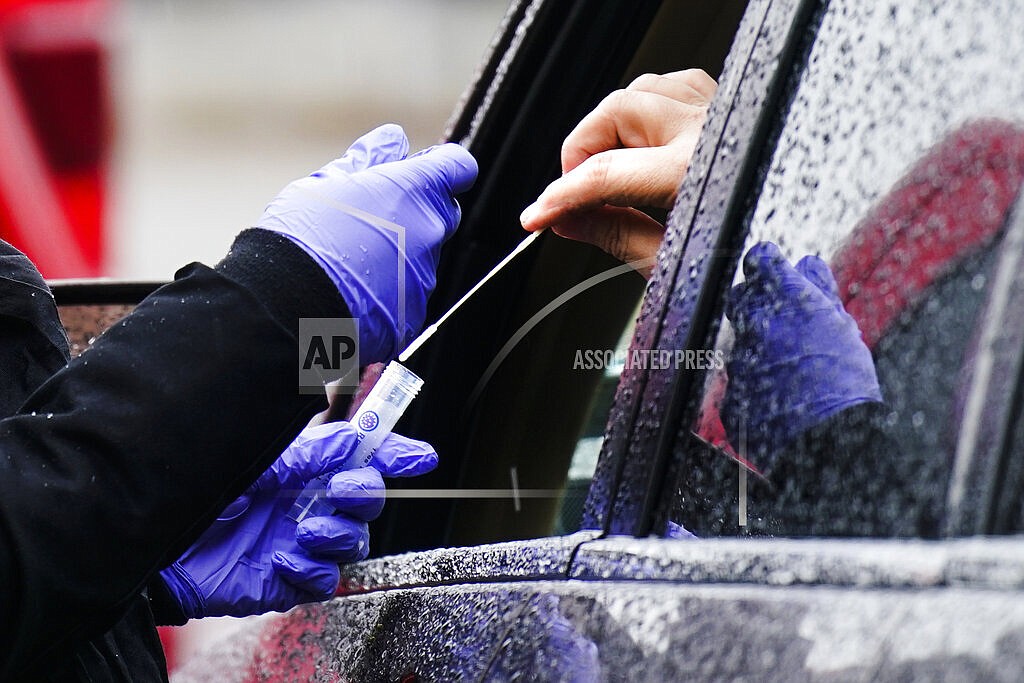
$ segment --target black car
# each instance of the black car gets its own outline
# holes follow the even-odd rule
[[[701,67],[721,80],[695,156],[671,214],[651,282],[590,247],[548,235],[478,294],[409,364],[427,383],[397,430],[433,443],[443,459],[436,473],[396,485],[386,513],[373,527],[374,558],[345,568],[341,597],[252,622],[247,631],[176,672],[175,681],[734,680],[1020,680],[1024,674],[1024,541],[1024,456],[1020,417],[1024,342],[1024,11],[1009,1],[725,0],[721,2],[537,0],[512,3],[497,39],[445,136],[468,145],[480,162],[481,178],[463,202],[463,225],[445,249],[428,319],[439,315],[523,238],[517,216],[557,174],[561,140],[606,94],[642,73]],[[875,360],[885,402],[884,446],[842,447],[843,433],[819,435],[821,443],[766,476],[716,432],[721,372],[702,363],[626,363],[624,368],[574,364],[580,350],[723,354],[731,341],[722,306],[748,246],[775,241],[790,258],[813,252],[828,260]],[[58,298],[91,291],[81,285],[56,291]]]

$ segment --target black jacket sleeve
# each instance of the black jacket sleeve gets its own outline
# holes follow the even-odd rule
[[[920,480],[920,463],[905,455],[887,425],[889,410],[881,404],[868,403],[851,407],[805,432],[776,457],[774,467],[762,476],[747,474],[744,492],[748,514],[745,526],[739,526],[739,464],[722,454],[694,444],[685,453],[674,517],[699,536],[747,535],[879,537],[930,537],[936,535],[942,504]]]
[[[44,383],[15,415],[0,421],[0,678],[12,678],[29,663],[107,630],[155,572],[175,559],[235,496],[258,476],[326,402],[323,397],[298,393],[297,330],[299,317],[348,317],[343,300],[317,265],[287,238],[262,230],[244,232],[216,270],[195,263],[179,271],[175,281],[149,296],[133,313],[103,335],[92,348]]]
[[[787,535],[814,535],[872,537],[933,537],[937,534],[939,512],[922,482],[916,461],[902,450],[887,425],[888,408],[878,403],[866,403],[848,409],[804,433],[780,459],[770,474],[772,488],[767,497],[780,529]]]

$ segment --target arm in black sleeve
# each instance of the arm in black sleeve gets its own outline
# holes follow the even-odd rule
[[[805,432],[776,458],[774,468],[762,476],[749,472],[746,478],[747,524],[740,528],[737,515],[740,465],[725,455],[692,443],[682,467],[682,478],[675,514],[684,526],[700,536],[737,535],[898,537],[935,536],[939,512],[919,480],[919,465],[903,453],[885,424],[889,409],[880,404],[868,403],[851,407]]]
[[[297,326],[300,317],[345,317],[350,314],[330,281],[308,256],[286,238],[267,231],[253,230],[242,233],[226,259],[214,269],[195,264],[180,270],[175,281],[149,296],[132,314],[104,334],[92,348],[47,381],[29,399],[19,414],[0,421],[0,606],[0,678],[9,677],[35,659],[111,627],[125,605],[157,570],[175,559],[235,496],[260,474],[326,402],[322,396],[300,395],[297,380]]]
[[[932,537],[937,533],[940,511],[936,510],[927,487],[922,485],[918,463],[901,449],[885,423],[890,409],[879,403],[866,403],[849,408],[804,433],[779,459],[769,478],[775,489],[770,499],[773,515],[786,535],[868,536],[879,537]]]

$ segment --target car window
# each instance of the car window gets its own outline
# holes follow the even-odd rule
[[[837,282],[834,294],[856,323],[872,362],[850,369],[854,343],[811,311],[807,301],[829,287],[796,268],[792,280],[771,280],[782,267],[770,256],[738,266],[733,284],[759,280],[770,284],[723,296],[726,311],[714,348],[730,359],[729,372],[709,373],[693,438],[680,443],[676,457],[684,462],[670,519],[699,535],[737,533],[937,536],[950,531],[946,505],[956,487],[952,474],[962,458],[971,382],[986,352],[981,334],[999,291],[997,274],[1002,246],[1024,173],[1024,84],[1019,77],[1024,51],[1024,17],[1011,3],[921,2],[873,3],[837,0],[822,11],[803,64],[789,84],[788,105],[779,122],[758,195],[747,216],[748,235],[736,258],[769,241],[792,266],[808,254],[828,262]],[[860,374],[874,366],[882,400],[876,403]]]
[[[582,369],[594,366],[602,371],[599,383],[591,399],[586,419],[573,453],[553,532],[557,534],[571,533],[581,528],[585,501],[597,464],[602,446],[609,411],[612,405],[614,393],[626,362],[630,340],[635,328],[635,321],[639,311],[639,304],[614,349],[579,349],[573,360],[574,365]]]
[[[431,442],[442,456],[438,468],[424,478],[393,484],[394,497],[371,531],[375,554],[547,536],[577,525],[564,519],[586,488],[582,459],[571,465],[579,441],[599,435],[609,411],[598,404],[613,385],[603,368],[576,365],[577,351],[613,352],[624,328],[632,321],[644,287],[643,277],[596,248],[547,234],[482,289],[409,361],[410,368],[425,379],[425,387],[396,429]],[[539,1],[512,4],[501,32],[446,135],[468,145],[480,163],[481,175],[473,189],[459,198],[464,212],[460,229],[444,247],[427,318],[436,319],[525,237],[517,217],[560,172],[559,149],[567,133],[609,93],[644,72],[665,72],[696,65],[718,74],[745,3],[741,0],[713,4],[684,2],[607,2],[598,13],[583,10],[581,4]],[[402,492],[403,487],[441,492],[433,497],[418,491]]]
[[[591,527],[583,524],[584,509],[602,449],[616,390],[630,354],[630,345],[642,307],[640,281],[631,268],[616,261],[607,261],[604,270],[591,277],[596,281],[607,278],[608,284],[596,299],[597,304],[578,307],[582,314],[573,324],[581,327],[602,328],[613,333],[620,329],[617,343],[605,333],[606,344],[601,345],[576,334],[577,343],[571,344],[561,363],[573,369],[570,381],[581,385],[587,375],[597,375],[582,402],[586,409],[580,416],[580,427],[566,472],[557,472],[557,514],[551,527],[538,529],[542,533],[564,534]],[[619,84],[623,88],[641,74],[672,72],[688,68],[700,68],[718,78],[727,52],[747,4],[745,0],[733,0],[712,4],[673,1],[661,3]],[[628,315],[617,317],[612,315],[612,302],[628,307]],[[649,214],[664,223],[666,211],[648,208]],[[647,357],[634,357],[632,365],[646,365]],[[557,355],[566,349],[553,348]],[[562,338],[573,335],[563,330]],[[586,280],[574,287],[587,286]]]

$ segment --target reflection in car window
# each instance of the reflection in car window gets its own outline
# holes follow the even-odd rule
[[[992,293],[993,271],[1006,224],[1024,176],[1024,85],[1017,67],[1024,56],[1024,17],[1012,3],[929,2],[869,3],[841,0],[829,4],[799,77],[754,209],[735,289],[728,295],[718,347],[731,351],[729,371],[709,379],[697,430],[706,443],[688,444],[672,520],[699,534],[741,533],[935,536],[941,534],[967,378],[979,353],[977,331]]]

